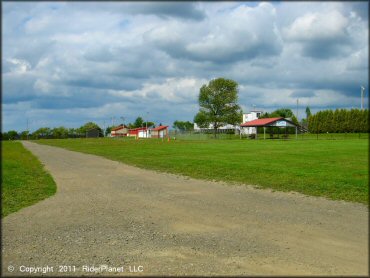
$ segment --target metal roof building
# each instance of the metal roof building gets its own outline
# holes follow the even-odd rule
[[[240,125],[241,129],[243,128],[256,127],[263,127],[264,129],[264,138],[265,140],[266,128],[267,127],[278,127],[282,128],[291,127],[295,127],[296,133],[296,137],[297,139],[298,129],[298,125],[293,122],[292,121],[282,117],[278,117],[274,118],[266,118],[258,119],[244,123]],[[256,139],[258,135],[257,132],[257,128],[256,130]]]

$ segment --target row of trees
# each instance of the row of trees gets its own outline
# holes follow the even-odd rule
[[[308,128],[311,133],[358,133],[362,132],[365,133],[369,132],[369,124],[368,119],[369,115],[368,110],[353,109],[349,110],[343,109],[336,109],[335,111],[331,110],[326,110],[320,111],[315,114],[308,117]]]
[[[31,139],[31,140],[43,138],[51,139],[53,138],[57,139],[70,138],[81,138],[86,137],[87,131],[94,129],[98,129],[100,137],[107,136],[111,131],[111,129],[116,127],[119,125],[112,126],[108,126],[103,133],[102,128],[93,122],[89,122],[78,128],[67,128],[63,126],[52,128],[46,127],[42,127],[31,133],[27,131],[18,132],[14,130],[2,133],[2,140],[15,140],[19,139],[24,140]],[[145,122],[142,117],[137,117],[135,121],[126,125],[128,128],[149,127],[155,127],[154,123],[149,121]]]
[[[103,132],[101,128],[97,124],[93,122],[89,122],[78,128],[67,128],[63,126],[52,128],[46,127],[42,127],[31,133],[28,131],[23,131],[18,133],[17,131],[13,130],[3,133],[2,134],[2,140],[14,140],[19,139],[23,140],[30,139],[36,139],[45,138],[50,139],[54,138],[58,139],[69,138],[77,138],[86,137],[86,133],[90,130],[94,129],[98,129],[100,136],[103,136]]]

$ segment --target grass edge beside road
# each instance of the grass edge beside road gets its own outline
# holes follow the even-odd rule
[[[59,147],[71,150],[100,156],[141,168],[186,176],[199,179],[222,181],[231,184],[247,184],[269,189],[288,192],[293,191],[313,196],[319,196],[335,200],[341,200],[368,204],[368,161],[367,152],[368,148],[366,140],[342,140],[284,141],[254,141],[236,140],[182,141],[178,140],[169,142],[154,139],[134,140],[103,138],[97,139],[55,139],[35,141],[39,143]]]
[[[2,218],[23,208],[32,205],[53,195],[56,193],[56,185],[52,177],[44,168],[41,162],[28,150],[20,142],[14,141],[2,141],[2,179],[1,183],[2,189]]]

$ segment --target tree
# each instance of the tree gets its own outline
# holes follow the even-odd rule
[[[27,131],[22,131],[20,134],[20,139],[23,140],[28,140],[29,133],[28,129]]]
[[[192,125],[194,124],[188,121],[178,121],[176,120],[173,124],[173,128],[177,129],[181,131],[192,130],[194,125]]]
[[[276,117],[291,118],[292,120],[295,124],[299,124],[298,121],[298,120],[294,114],[291,109],[285,108],[281,108],[269,113],[267,113],[267,112],[260,116],[260,118],[271,118]]]
[[[233,124],[231,125],[239,124],[242,120],[242,113],[240,107],[237,103],[238,97],[238,84],[233,80],[222,78],[216,78],[218,79],[211,80],[208,85],[203,85],[200,89],[198,100],[200,108],[198,113],[194,118],[194,122],[201,127],[207,127],[212,124],[214,131],[214,136],[216,137],[218,128],[227,124]]]
[[[307,106],[305,111],[306,113],[306,119],[307,119],[312,115],[309,107]]]
[[[137,128],[142,127],[144,122],[143,118],[139,116],[139,118],[138,116],[133,124],[133,127]]]
[[[143,126],[146,127],[150,128],[148,127],[154,127],[155,126],[154,122],[147,121],[149,122],[143,122]]]
[[[7,132],[6,135],[6,137],[4,132],[4,137],[8,138],[6,139],[9,140],[14,140],[19,138],[18,132],[14,130],[11,130]],[[4,139],[5,141],[5,138]]]
[[[89,123],[86,123],[82,126],[76,130],[79,137],[80,136],[84,137],[86,136],[86,132],[92,129],[98,129],[99,131],[99,136],[103,136],[103,131],[96,123],[92,122],[87,122]]]

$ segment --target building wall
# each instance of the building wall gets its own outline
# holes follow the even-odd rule
[[[111,131],[111,135],[112,137],[119,136],[127,136],[128,132],[128,129],[127,128],[123,128],[118,130],[113,130]]]
[[[153,130],[151,132],[151,137],[154,138],[162,138],[167,137],[168,133],[168,129],[165,129],[157,131]]]
[[[243,115],[243,123],[249,122],[257,119],[261,116],[263,112],[261,111],[251,111],[250,113],[244,114]],[[244,127],[241,129],[241,133],[244,134],[248,135],[252,134],[256,134],[257,131],[255,127]]]
[[[243,123],[258,119],[262,114],[264,112],[260,111],[251,111],[250,113],[244,114],[243,115]]]
[[[220,130],[230,130],[239,129],[239,126],[236,125],[236,126],[228,124],[224,126],[217,128]],[[213,124],[210,124],[208,128],[200,128],[195,122],[194,125],[194,130],[197,131],[203,130],[206,129],[213,130]]]
[[[144,130],[140,130],[138,133],[138,137],[141,138],[150,138],[151,136],[149,129],[148,131]]]

